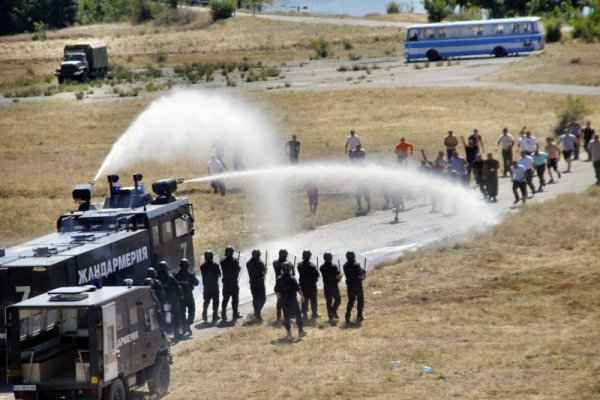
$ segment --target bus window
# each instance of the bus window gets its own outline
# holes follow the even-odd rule
[[[527,23],[526,22],[523,26],[523,31],[524,33],[528,33],[529,31],[529,24]]]
[[[32,330],[31,335],[36,335],[41,332],[42,328],[42,313],[40,312],[33,315],[32,320]]]
[[[474,28],[475,34],[475,35],[479,36],[483,35],[483,26],[479,25]]]
[[[424,31],[424,38],[435,38],[435,33],[433,29],[428,29]]]
[[[29,320],[28,318],[25,318],[20,320],[20,340],[23,340],[27,338],[28,334]]]
[[[520,28],[518,23],[513,23],[512,28],[512,33],[518,33],[520,32]]]
[[[500,24],[496,26],[496,34],[501,35],[503,34],[503,27],[504,29],[503,25]]]
[[[445,38],[446,36],[446,32],[444,28],[441,28],[439,33],[439,37],[441,38]]]
[[[409,39],[407,40],[412,41],[417,41],[418,39],[418,35],[417,31],[411,30],[408,35]]]

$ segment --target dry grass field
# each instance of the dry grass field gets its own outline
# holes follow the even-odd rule
[[[567,40],[561,43],[547,44],[545,50],[541,53],[533,55],[498,72],[489,76],[485,80],[501,81],[519,83],[547,83],[581,85],[600,86],[600,43],[590,44],[582,43],[578,41]]]
[[[349,129],[354,128],[362,138],[370,159],[393,160],[393,147],[402,134],[414,143],[416,149],[425,148],[430,155],[439,150],[447,129],[453,128],[458,135],[468,135],[473,127],[478,127],[483,135],[487,149],[491,149],[502,127],[507,126],[514,131],[527,124],[539,135],[549,134],[554,122],[553,106],[564,96],[502,91],[481,91],[473,89],[357,89],[326,92],[268,92],[252,94],[248,101],[261,101],[268,114],[279,126],[282,146],[292,133],[297,133],[302,143],[302,160],[331,158],[344,159],[343,145]],[[92,179],[111,146],[133,120],[152,101],[150,97],[101,102],[60,102],[15,103],[0,109],[0,169],[4,172],[0,184],[0,214],[4,216],[0,225],[0,244],[13,244],[51,231],[57,215],[76,206],[70,202],[70,191],[74,185]],[[243,192],[234,192],[223,201],[211,195],[209,186],[190,186],[179,194],[188,195],[195,205],[198,221],[197,249],[220,248],[230,242],[238,246],[251,245],[256,232],[248,200]],[[308,228],[353,216],[354,203],[352,194],[330,193],[323,187],[318,217],[308,216],[304,195],[299,187],[292,213],[299,217],[294,226]],[[146,176],[146,182],[170,176],[189,178],[205,174],[204,159],[170,165],[141,164],[135,168]],[[591,98],[586,101],[595,114],[591,115],[592,120],[600,120],[600,99]],[[96,187],[98,199],[106,192],[103,178]],[[120,171],[126,183],[134,171]],[[375,207],[381,201],[376,196]]]
[[[205,397],[262,399],[267,398],[311,399],[315,398],[352,399],[360,398],[399,399],[594,399],[600,398],[600,338],[598,331],[600,316],[600,249],[597,245],[600,234],[600,189],[594,188],[584,194],[563,196],[545,203],[528,206],[523,212],[508,216],[505,221],[490,232],[470,239],[463,243],[450,243],[408,254],[397,263],[374,270],[366,280],[366,320],[362,327],[347,329],[326,324],[322,319],[308,329],[309,336],[293,346],[275,342],[284,335],[284,330],[270,325],[237,328],[211,340],[191,342],[178,349],[173,369],[170,399]],[[432,367],[432,373],[422,372],[423,365]],[[389,365],[394,359],[401,362],[397,367]]]
[[[253,17],[236,17],[212,24],[208,13],[199,13],[191,24],[178,27],[156,26],[150,23],[140,25],[118,24],[108,24],[69,28],[47,34],[50,40],[32,42],[29,35],[19,35],[11,37],[0,37],[0,90],[20,85],[32,76],[29,67],[36,76],[50,76],[58,65],[65,44],[90,39],[104,41],[108,45],[110,62],[130,68],[141,68],[150,65],[176,66],[196,62],[241,61],[246,58],[253,62],[308,60],[314,53],[308,45],[311,40],[321,36],[332,43],[332,57],[348,58],[350,53],[358,57],[381,56],[385,54],[402,55],[403,36],[398,28],[382,27],[365,27],[324,24],[306,24],[258,19]],[[163,60],[157,63],[157,54]],[[348,43],[353,47],[347,51]]]

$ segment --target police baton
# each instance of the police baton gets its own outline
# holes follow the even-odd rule
[[[265,250],[265,269],[267,272],[265,272],[265,276],[266,278],[266,273],[268,273],[268,266],[267,268],[268,264],[268,250]]]

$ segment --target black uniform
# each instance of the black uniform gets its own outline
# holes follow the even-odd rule
[[[181,287],[177,281],[169,271],[159,271],[156,278],[161,282],[164,292],[166,303],[170,306],[171,318],[171,326],[174,330],[175,334],[179,336],[180,320],[181,319],[179,302],[182,295]]]
[[[284,325],[288,333],[291,329],[291,316],[294,315],[299,329],[302,330],[303,326],[303,321],[297,298],[297,294],[300,290],[299,284],[293,275],[284,274],[277,278],[274,292],[279,293],[280,297],[279,299],[282,307],[284,318]]]
[[[317,266],[309,261],[305,260],[298,265],[299,279],[299,284],[302,290],[305,300],[302,304],[302,311],[304,318],[307,318],[308,306],[310,301],[310,303],[312,318],[316,318],[318,313],[317,310],[317,284],[320,275],[318,271]]]
[[[262,320],[261,313],[262,309],[266,301],[266,292],[264,280],[267,270],[264,262],[257,258],[251,258],[246,264],[249,277],[251,291],[253,299],[253,306],[255,318],[258,320]]]
[[[282,274],[282,263],[287,262],[287,258],[283,259],[279,259],[273,262],[273,267],[275,274],[276,279],[280,277]],[[276,303],[276,313],[277,321],[281,320],[282,307],[280,299],[278,299]],[[295,271],[293,265],[291,275],[295,277]]]
[[[238,318],[239,289],[238,280],[241,269],[238,260],[231,256],[227,256],[220,262],[222,273],[222,287],[223,291],[222,310],[222,318],[226,321],[226,310],[230,297],[232,300],[233,319]]]
[[[186,323],[189,328],[189,325],[193,324],[195,317],[195,303],[193,295],[194,287],[199,285],[199,281],[195,275],[185,268],[182,268],[176,273],[175,278],[181,286],[183,294],[183,298],[180,303],[181,321],[182,325]],[[186,307],[187,309],[187,319],[186,316]]]
[[[218,320],[219,296],[219,291],[218,280],[221,275],[220,268],[218,264],[212,261],[207,261],[200,266],[202,278],[203,288],[203,296],[204,300],[203,305],[203,312],[202,317],[206,322],[207,318],[207,311],[210,303],[212,300],[213,316],[213,320]]]
[[[364,296],[362,284],[362,280],[364,279],[366,273],[357,262],[347,261],[343,267],[347,285],[348,299],[347,308],[345,318],[346,323],[350,322],[351,313],[354,306],[354,302],[357,301],[357,322],[363,321]]]
[[[320,268],[321,274],[323,278],[324,292],[328,315],[329,319],[338,318],[337,311],[341,303],[341,298],[338,283],[341,278],[338,278],[341,274],[337,266],[330,262],[325,262]]]

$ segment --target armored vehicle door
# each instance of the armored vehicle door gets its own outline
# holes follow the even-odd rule
[[[114,302],[107,305],[102,306],[103,330],[103,347],[104,381],[107,383],[118,376],[118,357],[117,338],[116,315],[116,305]]]

